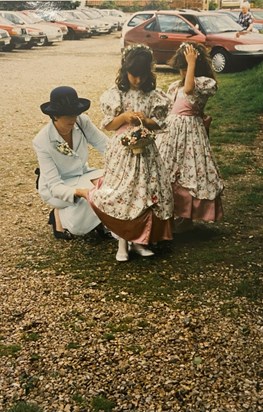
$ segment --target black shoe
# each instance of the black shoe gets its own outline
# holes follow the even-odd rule
[[[98,237],[102,238],[103,239],[111,239],[113,238],[110,231],[101,223],[94,229],[94,233],[98,235]]]
[[[73,239],[73,235],[66,229],[65,228],[63,232],[59,231],[56,230],[56,224],[54,212],[54,209],[50,212],[49,217],[48,224],[52,225],[53,229],[53,232],[56,239],[60,239],[69,240]]]

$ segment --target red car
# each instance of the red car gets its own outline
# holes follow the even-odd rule
[[[66,26],[67,26],[68,31],[65,37],[64,38],[68,40],[75,40],[83,38],[87,38],[91,37],[91,31],[89,27],[87,25],[85,26],[77,21],[75,21],[67,19],[57,11],[39,10],[35,10],[35,11],[40,17],[46,21],[54,23],[60,23]]]
[[[153,17],[149,19],[129,30],[124,37],[124,45],[125,47],[131,44],[138,43],[143,43],[150,47],[153,51],[155,61],[159,64],[166,64],[169,59],[173,56],[176,50],[180,45],[181,43],[189,41],[194,41],[205,44],[206,39],[204,35],[176,11],[157,11]]]
[[[179,11],[159,11],[150,19],[135,27],[127,32],[124,38],[124,45],[139,43],[145,44],[152,48],[156,63],[161,64],[166,64],[169,59],[175,52],[182,42],[192,41],[203,43],[208,49],[210,53],[214,70],[218,73],[225,72],[233,69],[238,66],[241,62],[249,62],[253,59],[263,59],[263,35],[256,33],[250,33],[237,38],[236,33],[240,30],[240,26],[231,18],[225,15],[221,15],[211,12],[187,10]]]

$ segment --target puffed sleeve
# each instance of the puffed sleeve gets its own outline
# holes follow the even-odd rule
[[[171,100],[170,99],[166,93],[160,89],[155,89],[152,93],[151,111],[150,116],[158,125],[161,129],[164,126],[166,117],[167,117],[168,112]]]
[[[168,87],[168,89],[167,94],[172,101],[174,101],[176,97],[178,90],[180,86],[180,82],[182,81],[178,80],[174,82]]]
[[[101,123],[101,128],[106,128],[104,127],[108,124],[117,116],[122,113],[122,108],[121,93],[117,87],[118,86],[114,86],[104,92],[100,98],[100,100],[101,108],[104,114],[104,117]]]
[[[195,80],[195,84],[194,95],[198,96],[199,95],[206,95],[207,97],[212,96],[216,93],[217,89],[217,83],[214,79],[202,76],[203,77],[196,77]]]

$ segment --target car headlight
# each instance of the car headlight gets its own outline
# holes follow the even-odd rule
[[[19,28],[12,28],[11,33],[14,35],[21,35],[22,34],[22,30]]]

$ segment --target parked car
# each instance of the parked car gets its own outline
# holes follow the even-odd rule
[[[110,15],[103,10],[99,9],[92,9],[95,16],[95,12],[97,13],[98,17],[98,18],[102,18],[104,21],[108,21],[111,25],[112,29],[112,31],[117,31],[121,30],[122,26],[121,21],[116,17]],[[85,12],[85,9],[84,10]]]
[[[111,32],[111,26],[110,24],[96,18],[96,20],[90,12],[84,12],[76,10],[65,10],[60,12],[65,16],[69,16],[73,18],[74,19],[89,25],[92,34],[94,35],[103,34],[107,34]]]
[[[63,39],[63,35],[61,29],[57,27],[49,25],[47,25],[45,21],[41,20],[39,17],[35,18],[31,15],[26,15],[21,11],[15,11],[13,13],[23,20],[25,23],[30,25],[34,28],[38,29],[42,31],[46,34],[45,41],[45,45],[51,45],[56,42],[61,42]]]
[[[8,32],[10,38],[8,43],[2,46],[3,50],[10,51],[14,49],[14,48],[18,48],[23,47],[23,46],[28,44],[31,38],[27,32],[26,29],[22,28],[19,26],[12,23],[11,22],[0,15],[0,28]]]
[[[43,46],[45,42],[46,34],[46,33],[37,27],[32,24],[27,24],[24,19],[20,18],[20,16],[15,14],[15,12],[2,10],[4,11],[0,11],[0,15],[11,22],[12,23],[18,25],[26,30],[27,34],[29,34],[31,37],[30,41],[25,45],[21,46],[22,47],[28,49],[32,48],[34,46]]]
[[[56,22],[50,22],[46,21],[39,15],[34,11],[36,10],[23,10],[22,12],[26,15],[30,17],[36,21],[34,22],[41,22],[41,23],[46,25],[50,25],[54,27],[58,27],[61,31],[64,39],[67,36],[68,30],[67,26],[64,24]]]
[[[125,47],[124,46],[124,38],[127,32],[133,28],[137,26],[143,22],[150,19],[151,18],[155,15],[156,11],[152,10],[148,10],[144,11],[140,11],[133,14],[123,23],[121,38],[120,43],[121,41],[121,48]]]
[[[241,30],[242,28],[239,24],[235,23],[229,16],[223,15],[220,18],[212,12],[185,11],[179,13],[199,29],[206,37],[206,46],[210,49],[210,53],[213,67],[216,72],[225,72],[230,70],[245,62],[251,61],[253,59],[263,59],[263,36],[258,33],[249,33],[238,38],[236,36],[236,32]]]
[[[108,15],[118,19],[120,25],[123,26],[128,17],[128,15],[122,11],[117,9],[99,9]]]
[[[189,40],[198,42],[205,43],[205,36],[176,11],[169,11],[166,12],[162,11],[155,13],[152,18],[149,19],[129,30],[124,37],[124,45],[125,47],[131,44],[138,43],[142,43],[148,45],[153,50],[154,58],[157,64],[166,64],[169,59],[174,55],[176,49],[179,47],[181,43]]]
[[[41,10],[39,9],[35,11],[39,15],[45,20],[51,22],[56,22],[61,23],[67,26],[68,30],[68,32],[66,36],[65,35],[65,39],[70,40],[78,40],[83,38],[87,38],[91,37],[91,31],[89,26],[85,24],[81,24],[80,22],[73,19],[67,18],[62,15],[59,11],[55,10]]]
[[[202,11],[157,11],[151,19],[144,22],[127,32],[124,38],[124,46],[136,43],[143,43],[152,48],[156,62],[161,64],[165,64],[182,42],[192,41],[203,43],[209,49],[214,70],[219,73],[233,69],[237,62],[250,60],[255,57],[263,59],[263,39],[262,34],[252,33],[236,38],[236,32],[240,30],[241,26],[236,23],[228,16],[221,16],[220,20],[215,13]]]
[[[10,44],[11,40],[11,38],[9,34],[6,30],[0,28],[0,51],[2,51],[4,47],[6,47]]]

